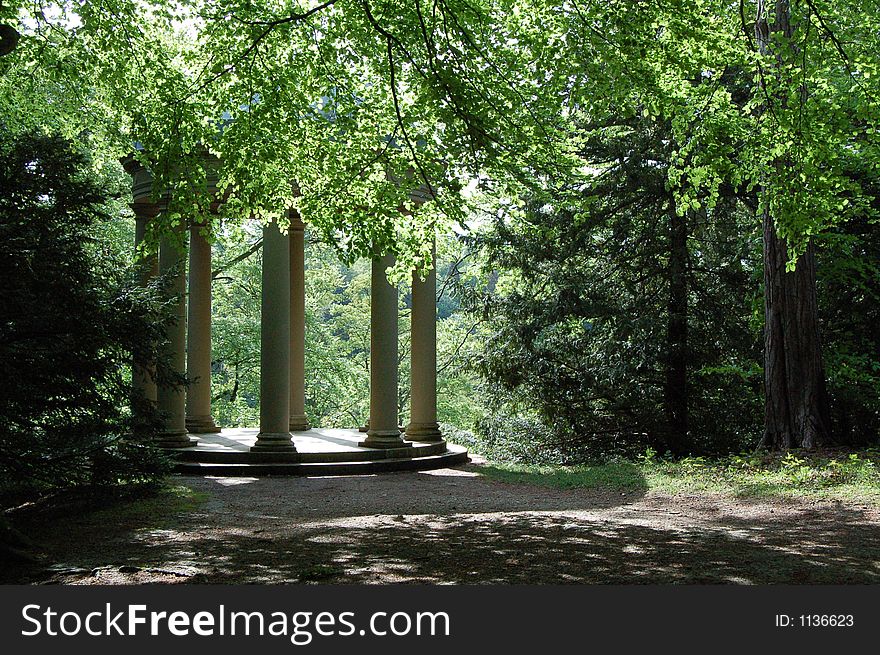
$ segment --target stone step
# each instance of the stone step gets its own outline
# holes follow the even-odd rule
[[[422,458],[447,453],[448,446],[444,440],[439,442],[425,443],[400,448],[384,449],[367,448],[319,452],[260,452],[221,450],[210,450],[205,448],[187,449],[173,449],[175,459],[179,462],[186,462],[208,464],[297,464],[343,462],[359,462],[388,459]]]
[[[174,467],[174,472],[187,475],[248,476],[283,475],[314,476],[360,475],[399,471],[428,470],[453,466],[467,463],[469,459],[466,449],[458,446],[448,445],[443,453],[414,457],[388,457],[366,460],[289,462],[281,461],[266,461],[261,458],[268,453],[241,453],[245,455],[260,455],[260,458],[234,462],[225,459],[221,461],[188,461],[178,460]]]

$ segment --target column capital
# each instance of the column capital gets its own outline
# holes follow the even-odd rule
[[[136,201],[130,204],[130,206],[134,213],[137,221],[148,221],[154,219],[158,214],[161,208],[157,203],[145,201]]]
[[[288,211],[288,215],[290,226],[291,231],[304,231],[305,225],[297,209],[291,207]]]

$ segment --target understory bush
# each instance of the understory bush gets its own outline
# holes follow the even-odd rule
[[[87,159],[61,138],[32,133],[13,136],[0,126],[0,296],[0,367],[5,377],[0,389],[0,493],[5,504],[38,493],[84,485],[106,485],[156,480],[166,469],[165,458],[149,442],[158,421],[154,409],[140,397],[133,399],[142,411],[130,412],[130,365],[133,352],[144,361],[154,358],[167,314],[159,286],[141,287],[131,263],[100,246],[95,234],[109,221],[119,219],[120,204],[97,182]],[[160,373],[167,369],[160,360]]]

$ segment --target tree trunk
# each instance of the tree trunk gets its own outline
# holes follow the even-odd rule
[[[668,277],[669,286],[667,336],[666,353],[667,357],[664,396],[664,407],[668,431],[668,447],[674,454],[686,454],[691,447],[688,431],[688,387],[687,383],[688,339],[688,293],[687,274],[688,246],[687,242],[688,232],[686,216],[677,216],[673,208],[669,215],[669,254]]]
[[[765,210],[763,221],[765,302],[764,365],[765,391],[765,432],[762,446],[775,449],[814,448],[829,440],[829,411],[819,331],[816,293],[815,258],[812,243],[798,260],[794,272],[785,271],[788,256],[785,242],[777,236],[772,217]]]
[[[787,272],[788,253],[785,241],[779,238],[769,205],[766,201],[762,219],[763,226],[765,319],[764,343],[765,419],[763,447],[780,449],[816,447],[829,440],[830,416],[819,332],[814,249],[812,243],[797,261],[794,271]],[[785,63],[795,49],[789,0],[775,0],[770,8],[765,0],[759,0],[755,34],[761,55],[775,54],[776,63],[771,73],[779,78],[792,75]],[[780,157],[773,164],[774,175],[787,175],[791,168],[791,163]],[[776,111],[783,112],[789,110],[785,95],[781,94],[775,99]],[[801,87],[801,97],[806,98],[806,89]],[[768,16],[771,10],[774,14],[772,22]]]

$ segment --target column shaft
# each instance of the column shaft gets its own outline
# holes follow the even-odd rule
[[[160,273],[165,274],[174,271],[173,282],[170,291],[174,308],[174,324],[167,328],[167,340],[163,347],[162,355],[176,374],[184,375],[186,362],[185,346],[186,332],[186,269],[185,248],[180,248],[173,238],[165,237],[160,243],[159,266]],[[164,384],[158,387],[157,397],[159,410],[165,415],[165,426],[160,436],[161,445],[169,447],[179,447],[193,445],[194,441],[188,437],[185,422],[185,402],[186,390],[184,385],[173,386]]]
[[[368,447],[387,448],[404,446],[398,425],[398,360],[398,327],[397,288],[389,283],[386,276],[386,269],[394,264],[394,257],[390,255],[372,260],[371,283],[371,341],[370,364],[370,416],[367,437],[360,445]]]
[[[202,233],[203,226],[192,226],[190,233],[188,315],[187,328],[187,375],[191,383],[187,389],[186,408],[186,425],[189,433],[215,433],[221,431],[214,422],[211,413],[211,288],[212,284],[211,257],[211,245]]]
[[[309,422],[305,412],[305,328],[304,225],[296,212],[291,211],[290,246],[290,405],[289,431],[304,431],[309,429]]]
[[[133,207],[136,219],[135,228],[135,257],[140,270],[140,284],[146,286],[152,278],[158,274],[158,262],[155,252],[146,250],[144,242],[148,222],[155,212],[153,203],[136,203]],[[155,369],[155,364],[152,362],[144,366],[135,363],[132,372],[132,383],[134,392],[141,395],[147,400],[155,403],[157,399],[157,387],[154,379]]]
[[[290,376],[290,249],[288,236],[280,232],[277,223],[273,222],[263,227],[262,295],[261,308],[261,369],[260,392],[260,432],[252,450],[263,451],[295,451],[289,430]]]
[[[410,422],[406,429],[406,438],[418,441],[435,441],[443,439],[437,419],[436,346],[436,254],[432,251],[432,267],[423,282],[419,277],[418,272],[414,272],[412,285],[411,342],[411,411]]]

